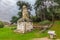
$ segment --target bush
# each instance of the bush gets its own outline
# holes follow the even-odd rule
[[[3,28],[4,27],[4,23],[0,21],[0,28]]]
[[[43,20],[45,21],[42,21],[38,24],[45,25],[52,23],[51,22],[47,20]]]

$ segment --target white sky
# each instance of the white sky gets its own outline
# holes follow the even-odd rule
[[[0,20],[9,22],[11,19],[11,17],[17,15],[18,12],[18,8],[16,4],[17,0],[0,0]],[[35,0],[24,0],[22,1],[26,1],[32,4],[32,6],[35,2]],[[33,9],[32,13],[33,15],[35,11]]]

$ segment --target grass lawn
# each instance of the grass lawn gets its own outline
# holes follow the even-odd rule
[[[60,21],[56,21],[51,29],[52,30],[56,31],[57,37],[58,38],[60,38]]]
[[[12,28],[10,27],[6,27],[4,28],[0,28],[0,40],[31,40],[33,38],[38,38],[47,36],[47,33],[39,33],[39,30],[34,30],[34,31],[23,34],[13,32]]]
[[[0,40],[32,40],[33,38],[37,38],[44,37],[48,36],[47,32],[43,33],[40,33],[39,30],[33,30],[32,32],[24,33],[26,34],[15,33],[12,29],[14,28],[12,27],[3,27],[5,28],[0,28]],[[60,38],[60,21],[56,21],[53,26],[50,30],[55,30],[58,38]]]

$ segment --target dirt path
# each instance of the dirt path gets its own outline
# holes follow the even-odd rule
[[[42,38],[35,38],[32,40],[53,40],[46,37]],[[60,40],[60,39],[56,39],[56,40]]]
[[[32,40],[51,40],[46,37],[44,38],[36,38]]]

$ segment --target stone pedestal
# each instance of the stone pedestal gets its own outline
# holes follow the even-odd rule
[[[33,27],[33,26],[32,22],[19,22],[21,23],[17,23],[17,32],[21,33],[25,33],[31,31],[32,31]]]

